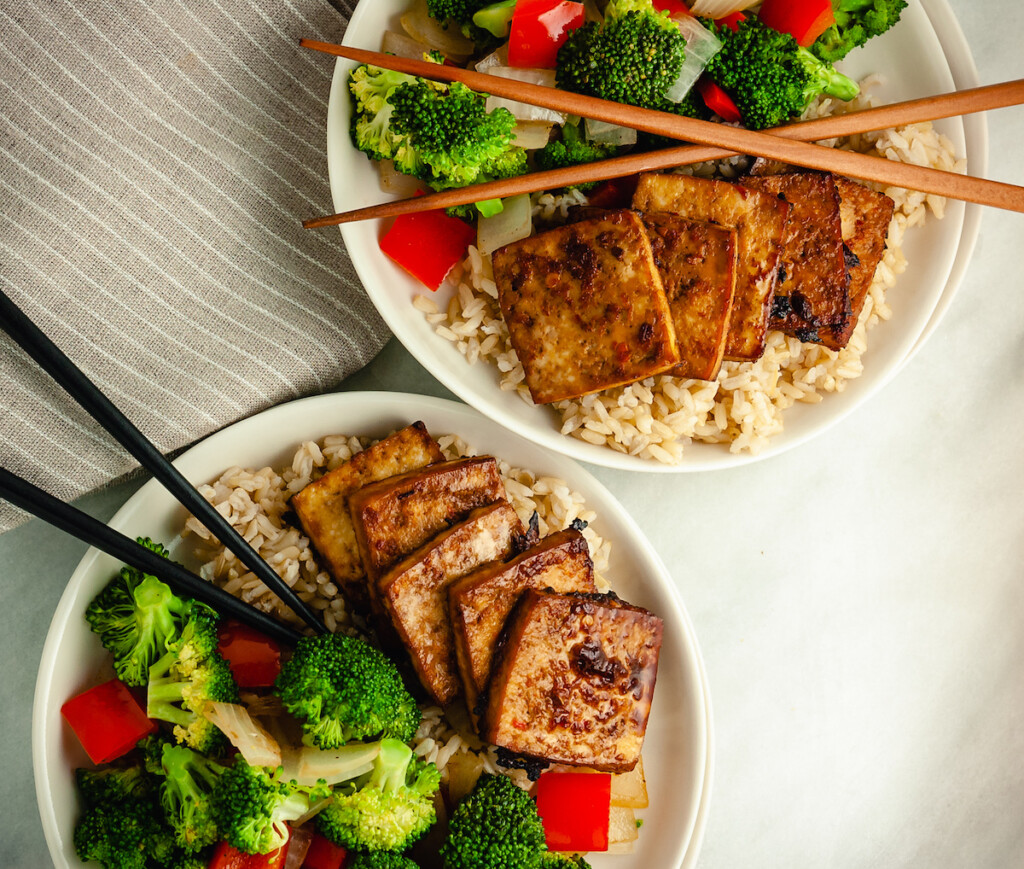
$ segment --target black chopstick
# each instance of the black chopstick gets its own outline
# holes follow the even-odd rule
[[[97,387],[18,307],[7,295],[0,291],[0,327],[145,468],[225,546],[300,618],[319,633],[326,633],[327,629],[320,618],[278,575],[270,566],[230,524]]]
[[[58,499],[12,472],[0,467],[0,496],[37,517],[129,565],[162,579],[179,594],[199,600],[214,608],[221,616],[233,618],[275,639],[294,646],[301,636],[296,630],[189,571],[175,562],[163,557],[84,512]]]

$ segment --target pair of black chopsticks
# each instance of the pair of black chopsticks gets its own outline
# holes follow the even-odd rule
[[[318,615],[281,579],[273,569],[228,522],[55,344],[43,333],[7,295],[0,291],[0,327],[183,505],[254,573],[285,605],[315,631],[323,634],[327,629]],[[160,578],[180,592],[210,605],[219,612],[293,645],[300,637],[299,632],[154,552],[7,470],[0,468],[0,497],[121,561]]]

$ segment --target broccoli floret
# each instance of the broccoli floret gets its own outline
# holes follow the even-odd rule
[[[277,780],[265,768],[252,766],[240,757],[232,765],[219,774],[214,784],[211,797],[214,818],[224,839],[235,848],[250,854],[270,853],[283,845],[289,837],[287,823],[302,816],[310,809],[310,790]]]
[[[542,854],[539,865],[539,869],[591,869],[590,864],[586,861],[582,855],[572,855],[559,852],[547,851]]]
[[[706,70],[713,80],[727,92],[736,104],[747,127],[753,129],[771,128],[800,115],[813,99],[823,93],[844,100],[854,99],[860,89],[854,81],[818,59],[788,34],[781,33],[765,25],[752,15],[741,22],[735,31],[726,26],[716,27],[713,22],[705,22],[723,42],[723,48],[709,61]]]
[[[391,851],[376,851],[363,854],[357,854],[352,861],[348,864],[347,869],[419,869],[418,865],[411,859],[397,852]]]
[[[603,22],[588,22],[570,33],[557,54],[556,83],[562,89],[646,108],[673,111],[674,104],[664,95],[678,77],[685,57],[685,39],[668,15],[655,10],[650,0],[610,0]]]
[[[347,849],[358,851],[403,851],[420,839],[436,820],[433,798],[439,787],[440,775],[434,764],[427,764],[415,757],[407,744],[394,739],[383,739],[371,772],[348,788],[336,789],[329,803],[316,817],[317,829],[331,841]]]
[[[191,674],[196,667],[208,659],[219,654],[218,649],[219,636],[217,630],[219,616],[211,607],[199,602],[193,602],[191,611],[177,638],[169,644],[169,649],[175,653],[178,667],[184,674]]]
[[[450,818],[450,831],[440,851],[445,869],[539,869],[546,848],[544,829],[533,799],[506,776],[483,774],[470,793],[456,806]]]
[[[173,733],[178,741],[203,754],[213,754],[223,743],[224,737],[220,730],[201,714],[207,701],[238,702],[238,689],[227,662],[216,649],[201,661],[190,657],[180,663],[176,650],[171,649],[150,668],[147,698],[147,717],[174,724]],[[204,629],[200,627],[196,630],[201,637]],[[205,616],[199,615],[200,625]]]
[[[145,869],[151,859],[163,865],[172,852],[168,830],[159,817],[153,798],[150,779],[142,767],[124,767],[99,770],[76,770],[76,781],[86,807],[74,830],[73,843],[77,856],[84,862],[95,861],[110,869]]]
[[[561,129],[560,139],[549,142],[544,148],[536,151],[535,160],[538,168],[544,170],[555,169],[584,164],[615,156],[620,150],[617,146],[613,145],[595,143],[587,140],[581,131],[582,124],[566,123]],[[595,187],[596,182],[576,185],[583,192]]]
[[[474,42],[476,51],[481,54],[488,53],[500,44],[501,38],[483,26],[474,22],[474,17],[477,12],[491,4],[491,0],[427,0],[427,10],[429,15],[447,27],[454,24],[463,35]]]
[[[193,854],[219,840],[218,830],[212,807],[211,796],[214,787],[224,767],[188,748],[164,743],[162,750],[161,763],[163,778],[160,789],[160,801],[167,821],[175,832],[177,845],[185,852]]]
[[[192,600],[179,598],[165,583],[132,567],[124,567],[90,604],[86,611],[86,619],[106,649],[113,654],[115,671],[119,679],[128,685],[141,686],[146,684],[149,667],[167,651],[169,643],[175,639],[192,606]],[[161,545],[146,538],[139,538],[140,543],[160,555],[167,557],[169,552]]]
[[[872,38],[885,32],[897,23],[903,10],[907,5],[906,0],[833,0],[835,23],[825,30],[810,47],[811,52],[823,61],[833,63],[843,58],[852,50],[862,45]]]
[[[332,749],[352,740],[391,737],[404,741],[410,740],[418,728],[421,715],[414,699],[405,687],[394,663],[378,649],[363,640],[340,634],[327,634],[299,639],[292,658],[283,664],[275,684],[275,690],[286,710],[302,722],[307,741],[320,748]]]

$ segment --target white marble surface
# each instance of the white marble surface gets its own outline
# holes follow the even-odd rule
[[[634,514],[678,581],[701,643],[710,682],[715,722],[715,775],[700,866],[705,869],[824,867],[843,869],[910,866],[998,868],[1024,866],[1024,459],[1020,433],[1024,417],[1024,287],[1019,257],[1024,236],[1024,215],[987,211],[971,268],[947,316],[929,342],[889,386],[832,430],[795,451],[733,471],[681,476],[644,476],[592,468]],[[8,818],[0,865],[27,869],[50,865],[35,805],[29,750],[34,675],[48,622],[65,581],[86,548],[36,521],[0,537],[0,561],[4,566],[2,749],[2,797]],[[1010,0],[950,0],[974,53],[983,84],[1022,76],[1019,38],[1024,32],[1024,13]],[[447,394],[395,343],[345,387]],[[1024,108],[990,114],[991,177],[1024,185],[1019,143],[1024,140]],[[82,500],[82,506],[105,519],[137,488],[130,482]]]

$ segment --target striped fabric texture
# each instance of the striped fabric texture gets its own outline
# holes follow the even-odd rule
[[[0,6],[0,142],[0,286],[163,452],[174,452],[231,422],[288,399],[328,390],[374,357],[390,335],[359,284],[337,230],[303,231],[301,219],[332,211],[325,155],[325,120],[333,60],[297,47],[300,36],[340,42],[354,3],[298,0],[6,0]],[[0,334],[0,464],[67,501],[130,472],[136,463],[6,337]],[[0,532],[27,518],[2,501]]]

